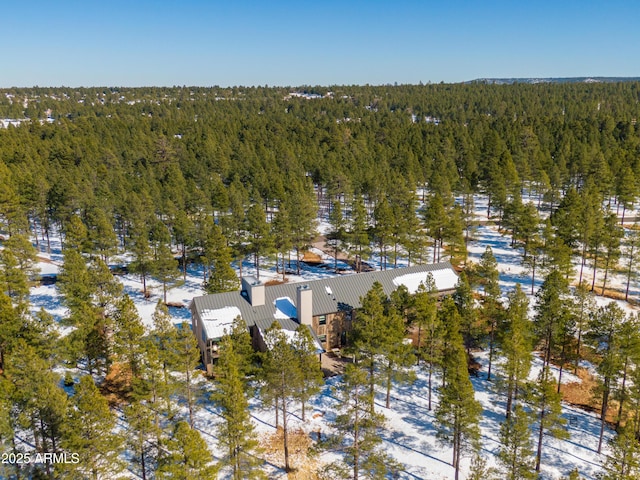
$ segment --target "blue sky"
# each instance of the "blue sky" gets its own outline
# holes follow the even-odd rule
[[[0,6],[0,87],[21,86],[66,86],[277,85],[288,86],[311,85],[454,82],[491,77],[640,76],[640,41],[636,24],[640,16],[640,2],[616,0],[604,1],[545,0],[521,1],[424,0],[295,2],[291,1],[143,0],[100,2],[93,0],[30,0],[23,2],[3,0]]]

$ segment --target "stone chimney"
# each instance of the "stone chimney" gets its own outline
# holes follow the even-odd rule
[[[299,323],[305,325],[312,326],[313,309],[312,290],[308,285],[302,285],[297,288],[297,296],[296,301],[297,315]]]
[[[263,306],[265,303],[265,285],[263,284],[253,276],[246,276],[242,278],[242,290],[246,292],[249,301],[252,306]]]

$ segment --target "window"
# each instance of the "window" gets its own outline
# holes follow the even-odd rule
[[[326,325],[326,315],[322,315],[318,317],[318,324],[321,325]]]
[[[318,337],[321,343],[326,343],[326,337],[328,336],[324,335],[319,335]]]

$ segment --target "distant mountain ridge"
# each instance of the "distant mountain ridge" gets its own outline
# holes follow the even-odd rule
[[[640,81],[640,77],[567,77],[565,78],[481,78],[465,82],[466,84],[477,83],[495,84],[499,85],[504,84],[511,84],[520,83],[527,84],[550,83],[606,83],[629,82],[633,82]]]

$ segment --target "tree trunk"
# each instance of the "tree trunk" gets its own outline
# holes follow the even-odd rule
[[[623,412],[623,407],[626,394],[626,384],[628,365],[629,359],[626,355],[623,370],[623,376],[622,383],[620,389],[620,396],[618,413],[616,423],[616,431],[619,431],[622,416]]]
[[[609,379],[606,379],[604,383],[604,387],[602,403],[600,418],[601,423],[600,428],[599,439],[597,453],[601,453],[606,418],[606,414],[608,405],[609,391]]]
[[[535,471],[540,472],[541,457],[543,436],[544,434],[544,428],[545,404],[546,400],[544,398],[540,414],[540,425],[539,430],[537,451],[536,456]]]

